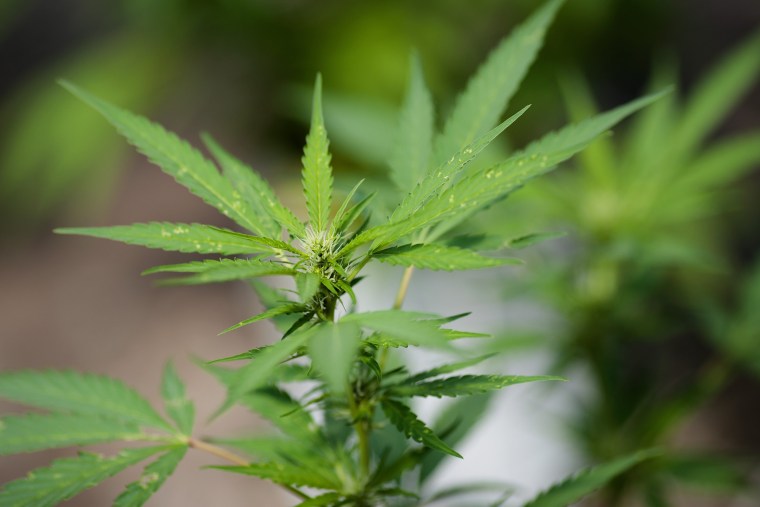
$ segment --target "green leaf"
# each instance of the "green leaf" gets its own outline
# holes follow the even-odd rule
[[[191,400],[187,399],[185,387],[182,381],[179,377],[172,363],[169,361],[165,367],[162,382],[161,390],[165,408],[167,413],[184,435],[191,436],[195,417],[195,407]]]
[[[63,228],[55,229],[55,233],[82,235],[119,241],[126,243],[171,251],[206,254],[217,253],[225,255],[246,254],[258,254],[276,251],[270,241],[220,228],[198,224],[187,224],[160,222],[152,222],[122,226],[79,228]]]
[[[269,275],[292,275],[297,272],[287,265],[256,259],[221,259],[219,260],[206,260],[179,264],[158,266],[143,271],[143,275],[158,273],[194,273],[195,275],[182,278],[177,278],[161,281],[162,284],[180,285],[201,284],[240,280]]]
[[[283,390],[272,387],[267,387],[249,393],[242,397],[239,402],[253,412],[267,420],[285,434],[297,439],[302,447],[308,441],[314,441],[318,434],[318,428],[310,412],[303,407],[300,403]]]
[[[390,170],[390,176],[397,188],[403,192],[410,192],[427,172],[432,149],[432,143],[434,124],[434,110],[431,95],[426,86],[420,63],[417,55],[413,53],[410,64],[410,74],[405,99],[400,114],[393,151],[389,160]]]
[[[420,381],[456,371],[473,366],[493,357],[496,354],[486,354],[459,362],[447,364],[434,368],[417,373],[405,379],[404,383],[415,383]]]
[[[136,392],[118,380],[103,376],[66,371],[25,371],[21,371],[0,373],[0,397],[28,405],[51,410],[98,416],[174,432],[173,428]]]
[[[218,171],[214,164],[207,160],[195,149],[172,133],[142,117],[116,107],[90,94],[68,82],[61,81],[61,85],[100,113],[136,148],[180,184],[244,228],[254,232],[259,232],[261,226],[252,219],[255,215],[242,197]]]
[[[224,176],[229,179],[257,216],[257,221],[261,223],[262,234],[274,238],[279,238],[281,233],[280,227],[287,229],[292,235],[303,238],[306,232],[303,225],[288,208],[283,205],[270,186],[258,173],[223,149],[209,134],[203,134],[202,139],[221,166]]]
[[[305,346],[307,342],[314,332],[314,328],[305,329],[301,328],[286,338],[262,350],[255,360],[236,371],[229,386],[227,399],[222,407],[217,411],[216,415],[220,414],[246,394],[264,385],[269,379],[272,372],[280,362],[288,358],[301,347]]]
[[[381,405],[384,413],[396,428],[406,436],[428,447],[438,450],[455,457],[462,458],[462,456],[452,449],[444,442],[413,413],[409,407],[397,401],[386,398],[382,400]]]
[[[212,468],[259,477],[279,484],[312,487],[320,489],[331,490],[341,489],[342,485],[338,479],[331,472],[330,467],[306,467],[299,464],[291,464],[280,462],[271,462],[269,463],[256,463],[245,466],[217,466]]]
[[[433,244],[419,244],[411,245],[407,244],[382,250],[373,253],[372,257],[389,264],[401,266],[412,266],[423,269],[452,271],[487,268],[509,264],[521,264],[523,260],[512,258],[503,258],[485,257],[472,250]]]
[[[271,308],[264,312],[244,320],[226,329],[219,334],[224,334],[255,322],[283,315],[288,315],[296,313],[302,313],[307,309],[304,305],[296,303],[291,303]]]
[[[445,396],[452,397],[480,394],[499,389],[512,385],[538,381],[565,380],[561,377],[549,376],[513,376],[491,375],[465,375],[418,383],[402,383],[391,387],[390,391],[393,396],[409,397],[416,396],[426,397],[431,396],[440,398]]]
[[[408,230],[413,230],[445,220],[427,239],[432,240],[477,211],[508,195],[532,178],[549,171],[587,146],[598,136],[629,115],[658,99],[666,92],[662,92],[640,98],[629,103],[576,124],[570,125],[546,135],[503,162],[489,168],[480,170],[467,175],[446,190],[438,199],[431,201],[411,217],[409,221],[393,231],[394,237]]]
[[[479,137],[434,169],[426,174],[425,178],[421,180],[405,198],[393,213],[391,221],[410,216],[428,200],[436,197],[455,180],[464,169],[499,135],[519,118],[531,106],[526,106],[495,127]]]
[[[53,413],[55,414],[27,414],[19,416],[7,416],[0,419],[0,455],[5,455],[78,445],[84,445],[117,440],[138,440],[147,436],[141,432],[137,423],[106,419],[91,415],[69,414]]]
[[[311,226],[317,232],[326,231],[330,210],[333,178],[330,163],[331,156],[328,150],[329,144],[323,118],[321,101],[322,87],[321,77],[319,74],[316,79],[313,99],[311,127],[307,137],[302,160],[303,166],[302,180],[304,193]]]
[[[140,507],[161,487],[166,480],[174,471],[179,463],[183,458],[187,450],[187,446],[182,446],[171,450],[153,462],[146,466],[138,481],[128,484],[125,490],[118,496],[114,502],[114,507]]]
[[[727,113],[752,86],[760,74],[760,32],[757,32],[727,56],[699,83],[684,110],[682,119],[669,142],[669,148],[676,156],[690,154],[718,124]]]
[[[452,112],[446,121],[442,134],[436,140],[436,160],[440,164],[494,126],[521,82],[542,44],[545,32],[563,0],[551,0],[517,28],[494,49],[468,83],[464,92],[458,97]]]
[[[451,349],[446,331],[440,328],[440,323],[430,319],[436,317],[429,314],[423,314],[398,310],[387,310],[349,314],[342,318],[341,322],[353,322],[393,339],[401,343],[445,349]]]
[[[587,468],[542,492],[522,507],[565,507],[578,501],[587,495],[600,488],[614,478],[637,464],[658,454],[659,453],[651,451],[643,451],[593,467]]]
[[[340,395],[345,394],[348,384],[348,379],[352,369],[361,340],[361,331],[358,324],[342,321],[337,323],[325,323],[318,326],[317,330],[308,343],[308,350],[314,367],[321,375],[333,394]]]
[[[78,457],[55,460],[50,466],[32,471],[27,477],[7,483],[0,492],[0,505],[7,507],[52,507],[70,498],[133,465],[165,449],[164,447],[143,448],[124,450],[112,457],[105,457],[96,454],[82,453]]]

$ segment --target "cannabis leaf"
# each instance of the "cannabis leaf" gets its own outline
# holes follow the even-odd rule
[[[304,150],[303,163],[303,188],[311,225],[318,232],[326,231],[331,203],[332,185],[332,170],[330,164],[329,144],[323,118],[321,101],[322,91],[321,75],[318,75],[315,84],[312,112],[312,118],[311,127]]]
[[[124,450],[112,457],[105,457],[96,454],[84,453],[75,458],[67,458],[54,461],[49,467],[37,469],[25,478],[16,480],[6,484],[0,492],[0,505],[18,507],[52,507],[101,482],[130,466],[166,449],[165,447],[151,447],[147,448]]]
[[[103,376],[65,371],[47,371],[39,372],[21,371],[0,373],[0,397],[28,405],[46,409],[105,418],[173,432],[173,428],[136,392],[118,380]]]
[[[455,457],[462,458],[461,455],[452,449],[414,414],[409,407],[398,401],[388,398],[384,398],[381,403],[383,411],[391,422],[405,435],[410,438],[431,448],[438,450]]]
[[[657,455],[659,453],[651,450],[638,452],[633,454],[610,462],[585,469],[546,490],[527,503],[522,507],[565,507],[576,502],[605,484],[615,477],[643,461]]]
[[[166,480],[173,472],[186,453],[188,447],[178,447],[168,451],[153,462],[146,466],[143,472],[138,480],[129,484],[123,492],[118,496],[114,502],[114,507],[140,507],[161,487]]]

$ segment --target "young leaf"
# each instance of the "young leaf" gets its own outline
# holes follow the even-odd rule
[[[302,176],[304,193],[311,226],[317,232],[326,231],[331,203],[332,183],[332,170],[330,166],[329,142],[323,120],[321,98],[322,92],[321,77],[319,74],[316,79],[313,99],[311,127],[307,139],[302,160],[303,166]]]
[[[13,401],[41,408],[65,412],[98,416],[174,432],[173,428],[136,392],[118,380],[103,376],[65,371],[47,371],[39,372],[21,371],[0,373],[0,397]]]
[[[224,176],[228,178],[256,214],[261,225],[262,234],[274,238],[279,238],[283,227],[296,237],[304,237],[305,233],[304,226],[289,209],[282,204],[270,186],[259,174],[223,149],[209,134],[203,134],[201,138],[221,166]]]
[[[522,507],[565,507],[578,501],[587,495],[600,488],[614,478],[637,464],[658,454],[657,452],[651,451],[642,451],[610,462],[585,469],[546,490],[527,503]]]
[[[194,273],[194,276],[165,280],[161,280],[163,284],[181,285],[200,284],[240,280],[269,275],[293,275],[297,271],[283,264],[255,259],[222,259],[218,260],[211,260],[197,261],[180,264],[158,266],[143,271],[143,275],[158,273]]]
[[[395,310],[365,312],[346,315],[340,322],[353,322],[389,337],[402,343],[429,347],[451,349],[445,330],[440,328],[440,324],[430,319],[431,315]],[[423,314],[427,319],[423,318]]]
[[[171,251],[206,254],[217,253],[224,255],[270,253],[277,250],[270,241],[220,228],[198,224],[184,224],[161,222],[152,222],[122,226],[79,228],[60,228],[53,231],[59,234],[71,234],[82,235],[119,241],[126,243]]]
[[[309,467],[298,464],[293,464],[282,462],[271,462],[267,463],[256,463],[245,466],[217,466],[213,468],[254,476],[280,484],[310,487],[327,490],[336,490],[342,487],[340,480],[331,473],[331,467]]]
[[[308,343],[308,350],[314,367],[321,375],[334,395],[342,395],[346,391],[348,384],[348,378],[352,368],[361,339],[361,329],[354,323],[341,321],[337,323],[326,323],[319,325],[317,330]]]
[[[452,449],[444,442],[413,413],[409,407],[395,400],[384,398],[381,403],[383,411],[396,428],[406,436],[428,447],[433,448],[455,457],[462,458],[462,456]]]
[[[29,414],[3,417],[0,421],[0,455],[8,455],[25,452],[33,452],[46,449],[89,444],[119,440],[138,440],[146,436],[136,423],[102,418],[90,415],[52,413],[54,414]]]
[[[250,324],[259,321],[264,320],[283,315],[288,315],[296,313],[302,313],[307,310],[304,305],[296,303],[289,304],[286,304],[271,308],[262,313],[249,318],[230,327],[221,332],[220,335]]]
[[[439,165],[474,140],[478,136],[492,128],[496,123],[498,118],[506,108],[510,99],[519,85],[543,43],[544,34],[563,0],[551,0],[517,28],[495,48],[468,83],[464,92],[458,97],[453,110],[446,122],[442,133],[436,140],[436,160]]]
[[[391,387],[390,391],[393,396],[404,397],[420,396],[425,397],[432,396],[440,398],[446,396],[450,397],[465,396],[484,393],[512,385],[531,382],[555,380],[566,380],[562,377],[546,376],[512,376],[490,375],[465,375],[418,383],[402,383]]]
[[[62,81],[62,86],[103,115],[128,141],[160,168],[193,193],[244,228],[257,233],[261,230],[255,214],[228,181],[221,176],[213,163],[209,162],[195,149],[172,133],[142,117],[116,107],[95,97],[70,83]]]
[[[423,73],[417,55],[413,53],[410,63],[410,74],[405,99],[400,114],[394,147],[389,163],[391,169],[390,176],[398,189],[405,193],[410,191],[419,181],[427,171],[432,150],[432,140],[434,125],[434,110],[431,96],[425,84]]]
[[[191,436],[195,417],[195,411],[194,404],[187,398],[184,385],[172,363],[168,362],[164,370],[161,390],[166,412],[177,425],[181,432],[185,435]]]
[[[135,482],[128,484],[125,490],[118,496],[114,502],[114,507],[141,507],[163,484],[166,480],[173,472],[186,453],[188,447],[182,446],[173,449],[159,457],[158,459],[146,466],[139,480]]]
[[[509,264],[521,264],[523,260],[512,258],[503,258],[485,257],[471,250],[434,244],[408,244],[373,252],[372,257],[389,264],[401,266],[411,266],[423,269],[452,271],[487,268]]]
[[[75,458],[56,459],[49,467],[33,470],[27,477],[7,483],[0,492],[0,505],[18,507],[52,507],[63,501],[68,499],[131,466],[165,449],[164,447],[143,448],[124,450],[112,457],[105,457],[96,454],[84,453]]]

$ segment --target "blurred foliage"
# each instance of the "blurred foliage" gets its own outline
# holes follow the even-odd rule
[[[530,290],[566,319],[552,345],[560,372],[580,363],[589,369],[595,392],[590,400],[583,400],[572,424],[574,437],[587,457],[597,459],[657,445],[667,445],[679,426],[729,384],[735,370],[743,364],[759,372],[760,324],[757,319],[760,285],[757,272],[746,276],[736,266],[723,231],[725,221],[739,218],[744,212],[736,207],[736,184],[760,164],[760,130],[711,138],[723,121],[760,77],[760,32],[726,55],[697,85],[686,98],[674,92],[637,116],[625,133],[600,139],[580,156],[576,167],[535,183],[513,201],[494,208],[480,226],[486,237],[508,228],[515,234],[541,227],[568,231],[562,263],[547,266],[537,260]],[[622,505],[630,495],[642,494],[652,506],[668,504],[672,487],[677,485],[735,493],[747,489],[746,471],[715,456],[692,458],[675,449],[655,465],[625,476],[607,488],[607,505]],[[570,115],[575,121],[597,112],[588,86],[576,72],[563,78],[563,90]],[[651,90],[676,81],[673,64],[661,64],[655,69]],[[726,297],[734,297],[733,309],[721,303]]]
[[[431,4],[391,0],[384,2],[313,1],[183,0],[127,0],[106,4],[88,0],[71,0],[53,5],[39,0],[27,2],[7,1],[0,6],[0,42],[14,58],[9,79],[4,83],[0,109],[8,120],[0,132],[0,198],[6,217],[4,228],[19,232],[50,220],[53,215],[72,206],[85,207],[108,193],[92,191],[83,194],[78,187],[87,185],[101,190],[112,182],[122,154],[111,133],[98,128],[92,114],[80,110],[54,84],[54,79],[65,76],[132,109],[146,110],[159,103],[166,104],[168,91],[183,97],[179,123],[210,112],[241,139],[274,123],[272,109],[279,106],[271,99],[289,84],[308,82],[316,69],[322,69],[332,90],[397,101],[404,86],[408,51],[415,46],[427,63],[426,75],[435,95],[450,98],[455,90],[450,76],[462,78],[470,72],[474,55],[480,55],[535,5],[525,0],[510,2],[487,0],[474,9],[456,0],[445,0]],[[579,0],[571,3],[550,39],[543,65],[538,67],[518,101],[542,104],[527,122],[526,139],[541,131],[546,116],[553,117],[557,108],[551,92],[555,63],[581,57],[586,68],[606,69],[611,55],[603,56],[598,41],[607,38],[616,19],[627,13],[647,19],[645,40],[634,29],[616,29],[626,47],[623,54],[642,55],[663,39],[669,8],[656,1]],[[237,106],[207,110],[208,89],[225,89]],[[281,143],[283,126],[275,127],[272,137]],[[351,112],[355,104],[349,103],[335,117]],[[69,196],[76,188],[78,197],[75,204]]]

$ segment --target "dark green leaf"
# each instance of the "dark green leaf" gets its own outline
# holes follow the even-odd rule
[[[396,428],[406,436],[426,446],[456,457],[461,458],[462,456],[452,449],[444,442],[413,413],[410,408],[400,402],[390,399],[384,398],[381,403],[383,411]]]
[[[466,396],[485,393],[491,391],[501,389],[507,386],[531,382],[555,380],[566,380],[562,377],[546,376],[513,376],[491,375],[465,375],[417,383],[403,383],[392,386],[390,390],[393,396],[408,397],[417,396],[426,397],[430,396],[437,397],[449,397]]]
[[[304,305],[296,303],[291,303],[271,308],[262,313],[244,320],[226,329],[220,333],[220,335],[229,332],[258,321],[264,320],[283,315],[288,315],[298,313],[302,313],[307,309]]]

